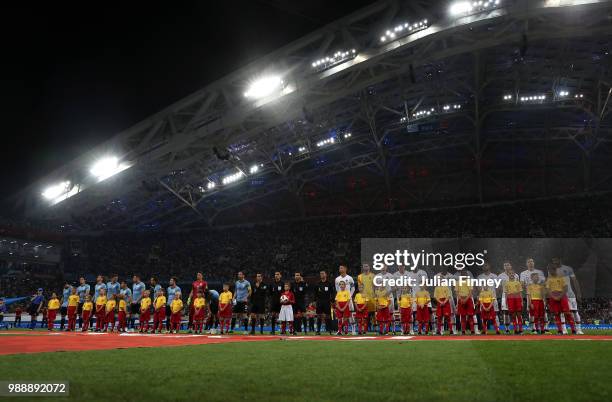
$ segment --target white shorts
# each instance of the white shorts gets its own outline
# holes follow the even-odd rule
[[[507,302],[505,295],[506,294],[503,294],[501,300],[501,310],[504,311],[508,311]]]
[[[282,305],[281,308],[278,318],[278,321],[294,321],[293,313],[293,309],[291,305]]]
[[[493,303],[494,307],[494,311],[497,312],[499,311],[499,307],[497,299],[494,299]]]
[[[578,309],[577,303],[577,299],[575,298],[568,298],[568,302],[570,310],[571,311],[577,311]]]

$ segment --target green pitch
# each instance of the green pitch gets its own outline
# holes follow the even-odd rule
[[[85,400],[193,400],[332,401],[507,401],[511,400],[566,401],[612,401],[612,341],[396,341],[367,342],[351,341],[278,341],[215,344],[183,347],[129,349],[105,351],[71,352],[0,356],[0,380],[70,380],[70,398]],[[40,402],[45,398],[29,398]],[[14,400],[26,401],[26,396]]]

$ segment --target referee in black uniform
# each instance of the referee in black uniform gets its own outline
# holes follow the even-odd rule
[[[316,335],[320,335],[323,320],[324,320],[326,329],[331,335],[332,331],[331,320],[331,309],[335,296],[335,285],[329,280],[325,271],[320,271],[320,280],[316,286],[314,296],[315,296],[317,319],[317,330]]]
[[[284,292],[284,284],[282,280],[282,274],[277,270],[274,274],[274,279],[271,285],[270,284],[271,312],[272,316],[271,321],[272,325],[272,329],[271,333],[275,335],[276,323],[281,308],[280,299],[281,294]]]
[[[260,334],[263,334],[264,320],[266,309],[266,302],[270,289],[268,285],[263,282],[263,275],[257,272],[255,281],[252,286],[250,318],[251,322],[251,329],[250,334],[255,335],[255,328],[258,320],[260,327]]]
[[[307,332],[307,323],[306,319],[304,315],[306,310],[305,307],[305,303],[306,295],[309,290],[308,284],[303,278],[301,272],[295,272],[294,277],[295,281],[292,287],[293,292],[295,297],[295,304],[293,305],[294,319],[294,330],[298,332],[302,331],[302,324],[304,334],[308,333]]]

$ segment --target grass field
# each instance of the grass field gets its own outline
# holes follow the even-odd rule
[[[280,341],[215,344],[182,347],[51,353],[0,356],[0,380],[70,380],[70,399],[95,400],[172,400],[185,399],[231,401],[235,400],[312,401],[366,400],[405,401],[498,401],[521,400],[556,401],[612,401],[612,342],[588,341],[388,341],[384,342]],[[15,400],[23,401],[29,398],[22,397]],[[30,400],[45,400],[37,397]]]

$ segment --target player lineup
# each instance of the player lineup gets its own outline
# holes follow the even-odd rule
[[[185,330],[189,333],[232,333],[241,325],[249,334],[263,333],[268,323],[270,332],[284,334],[334,332],[339,335],[376,333],[380,335],[397,334],[487,333],[490,329],[498,334],[502,332],[520,334],[526,329],[539,334],[546,333],[552,320],[558,333],[567,333],[567,325],[574,334],[582,334],[577,301],[580,297],[580,286],[573,269],[556,257],[547,264],[546,272],[536,268],[534,259],[528,258],[523,272],[515,272],[511,261],[504,261],[502,271],[494,274],[490,262],[483,263],[477,278],[467,269],[451,273],[445,266],[431,277],[422,269],[408,270],[400,264],[392,274],[385,265],[375,275],[368,264],[363,264],[356,282],[345,265],[338,267],[338,276],[332,281],[325,270],[320,272],[318,281],[309,283],[297,271],[292,281],[283,280],[281,273],[276,271],[271,281],[266,281],[262,273],[257,273],[253,282],[247,280],[245,272],[237,272],[237,281],[224,283],[220,291],[210,289],[202,273],[198,272],[188,292],[183,292],[174,276],[165,288],[154,276],[146,285],[137,274],[133,276],[131,286],[113,273],[107,283],[100,274],[92,287],[82,276],[76,285],[66,283],[60,292],[53,292],[48,300],[44,300],[42,287],[31,297],[28,312],[31,316],[30,328],[35,328],[40,313],[49,331],[54,330],[56,318],[60,318],[60,330],[105,332],[176,333]]]

